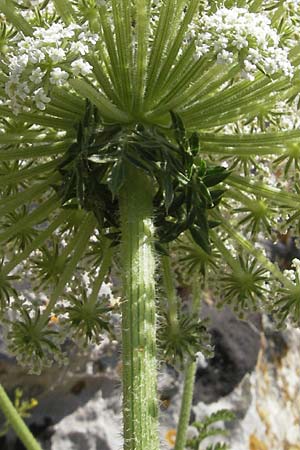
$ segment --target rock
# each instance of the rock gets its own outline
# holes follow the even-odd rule
[[[80,406],[71,414],[63,418],[55,427],[55,433],[51,439],[51,449],[60,450],[80,450],[84,449],[93,450],[110,450],[122,447],[122,439],[121,432],[122,428],[120,412],[120,388],[111,391],[112,385],[111,380],[106,380],[108,385],[106,387],[102,384],[101,388],[85,403]],[[105,396],[109,393],[109,398]]]
[[[215,402],[210,404],[201,403],[194,404],[193,409],[196,420],[200,420],[208,414],[223,408],[228,408],[236,413],[236,420],[226,425],[229,432],[228,438],[223,440],[229,444],[230,450],[289,450],[300,445],[300,330],[291,328],[284,331],[274,331],[273,325],[265,317],[261,339],[261,345],[259,355],[255,369],[252,373],[245,376],[242,381],[229,395],[222,397]],[[207,439],[207,443],[216,441]]]
[[[116,439],[120,448],[121,437],[120,400],[121,396],[120,381],[118,371],[118,360],[120,351],[117,346],[105,339],[100,346],[94,348],[92,352],[84,352],[74,347],[72,351],[73,355],[68,366],[62,368],[54,366],[46,370],[39,376],[27,374],[25,369],[17,365],[15,359],[8,356],[2,343],[0,358],[0,381],[11,396],[16,388],[21,386],[23,393],[23,398],[37,398],[38,406],[32,410],[31,418],[27,421],[33,433],[40,441],[44,450],[90,449],[101,450],[115,448]],[[25,448],[16,438],[11,430],[1,444],[1,450],[20,450]]]
[[[253,434],[251,434],[249,440],[249,450],[268,450],[267,446]]]
[[[198,367],[196,374],[194,397],[194,403],[201,401],[208,403],[214,402],[219,398],[229,394],[241,381],[246,374],[251,372],[255,369],[260,346],[260,329],[261,327],[259,315],[251,315],[248,322],[237,319],[228,306],[220,311],[210,306],[204,304],[202,314],[210,319],[210,332],[212,336],[212,342],[214,346],[214,357],[207,361],[206,367]]]
[[[200,420],[211,413],[226,408],[236,412],[236,419],[224,425],[229,433],[225,440],[232,450],[300,450],[300,330],[291,329],[276,331],[269,320],[255,315],[250,317],[248,323],[238,320],[228,308],[220,312],[211,307],[204,312],[211,317],[211,328],[216,347],[216,356],[204,364],[200,362],[198,367],[191,421]],[[28,375],[24,369],[16,366],[14,358],[9,357],[0,343],[0,380],[10,393],[21,384],[25,398],[35,396],[39,402],[28,422],[40,440],[44,450],[115,450],[122,447],[121,400],[121,390],[119,356],[120,348],[107,340],[90,352],[81,352],[75,349],[69,366],[64,368],[52,367],[40,376]],[[179,414],[183,381],[183,375],[169,366],[161,365],[159,381],[161,449],[171,449]],[[0,443],[1,450],[24,450],[11,431]],[[204,440],[204,445],[218,441],[217,437]]]

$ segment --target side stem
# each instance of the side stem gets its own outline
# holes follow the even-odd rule
[[[7,395],[1,384],[0,385],[0,408],[2,411],[17,435],[25,446],[27,450],[43,450],[39,444],[34,437],[17,411]]]
[[[126,180],[121,190],[119,199],[120,205],[122,242],[121,251],[123,270],[123,281],[124,299],[122,305],[122,336],[123,358],[123,406],[124,450],[159,450],[158,429],[157,375],[155,323],[156,310],[155,301],[155,263],[153,249],[153,237],[154,231],[152,218],[153,212],[152,206],[153,190],[150,179],[141,171],[128,164],[126,168]]]
[[[172,274],[170,259],[170,257],[163,255],[161,261],[163,279],[165,291],[168,302],[168,308],[169,318],[170,322],[175,329],[178,325],[178,304],[177,295]]]
[[[174,450],[184,450],[186,442],[187,436],[187,431],[189,423],[193,395],[195,375],[197,366],[196,361],[192,360],[189,360],[186,365],[185,373],[184,378],[184,385],[181,403],[180,415],[177,430],[176,441]],[[192,313],[199,313],[201,290],[201,283],[197,277],[193,283],[193,290],[192,294],[193,300],[192,309]]]

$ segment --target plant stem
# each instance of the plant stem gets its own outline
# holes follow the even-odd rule
[[[122,305],[122,335],[123,357],[123,406],[124,450],[159,450],[158,433],[158,411],[156,369],[155,314],[155,283],[154,279],[155,263],[153,251],[153,237],[154,231],[152,217],[152,205],[153,191],[151,182],[143,172],[128,164],[126,168],[126,180],[120,192],[120,202],[122,245],[123,281],[124,299]]]
[[[179,420],[177,430],[176,441],[174,450],[184,450],[185,448],[186,441],[192,403],[195,376],[197,364],[195,360],[189,360],[186,366],[184,378],[184,386],[182,398],[181,402],[181,406]],[[195,277],[193,283],[193,291],[192,295],[193,299],[192,308],[192,314],[199,313],[200,302],[201,288],[201,283],[197,277]]]
[[[0,407],[7,419],[22,442],[27,450],[43,450],[39,444],[34,437],[17,411],[7,395],[1,384],[0,385]]]
[[[95,305],[97,301],[99,292],[103,283],[104,279],[108,272],[111,265],[111,264],[113,249],[110,245],[110,242],[107,238],[104,242],[103,247],[103,257],[100,269],[93,286],[92,292],[89,299],[89,303],[92,305]]]
[[[180,413],[176,437],[176,441],[174,450],[184,450],[185,448],[186,439],[187,431],[189,423],[192,401],[196,368],[196,361],[189,361],[186,367],[184,377],[184,387],[182,396]]]
[[[168,304],[169,320],[173,327],[178,326],[178,303],[177,296],[172,275],[171,265],[169,256],[162,256],[161,261],[162,268],[163,278],[165,293],[167,298]]]

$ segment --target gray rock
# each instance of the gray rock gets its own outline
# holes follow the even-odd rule
[[[224,407],[236,412],[236,420],[223,425],[230,431],[227,440],[231,450],[300,449],[300,343],[300,330],[275,331],[271,322],[253,315],[248,322],[239,321],[229,309],[219,311],[209,308],[205,313],[211,317],[211,329],[215,340],[216,356],[198,367],[191,421],[203,419],[207,415]],[[0,380],[11,394],[17,385],[22,386],[25,397],[36,397],[39,402],[28,422],[40,441],[44,450],[117,450],[122,448],[121,395],[120,370],[118,360],[120,351],[117,345],[107,341],[90,352],[80,352],[75,350],[69,366],[64,368],[52,367],[40,376],[28,375],[25,370],[19,367],[0,344]],[[177,427],[183,382],[182,374],[170,367],[162,365],[160,369],[159,381],[161,449],[171,449],[165,437],[168,432]],[[0,441],[1,450],[24,450],[11,431],[5,440]],[[215,442],[208,439],[205,443]]]
[[[238,319],[228,306],[220,311],[204,303],[202,314],[210,319],[210,332],[212,336],[212,342],[214,346],[214,357],[208,361],[205,367],[198,367],[196,374],[194,397],[194,403],[201,401],[207,403],[211,403],[228,394],[238,385],[246,374],[251,372],[255,369],[260,346],[260,329],[261,327],[259,315],[254,315],[250,316],[247,322]]]

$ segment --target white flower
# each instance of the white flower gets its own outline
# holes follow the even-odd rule
[[[300,260],[296,258],[295,257],[292,261],[292,266],[296,268],[298,270],[300,270]]]
[[[14,96],[17,88],[18,83],[18,79],[12,79],[10,78],[5,84],[5,91],[8,97],[11,98]]]
[[[61,34],[60,36],[61,38],[65,38],[69,39],[74,37],[75,33],[74,29],[75,30],[80,28],[80,26],[75,24],[71,24],[70,26],[66,27],[65,27],[61,30]]]
[[[99,39],[99,36],[96,34],[92,33],[88,31],[86,31],[81,33],[80,33],[78,37],[79,40],[82,41],[92,43],[90,44],[95,45]]]
[[[34,37],[42,42],[47,43],[52,43],[58,45],[59,45],[63,37],[63,31],[64,29],[62,24],[58,23],[53,23],[49,28],[45,28],[37,27],[33,33]]]
[[[51,47],[46,50],[48,55],[53,62],[56,63],[63,61],[66,57],[65,51],[61,48],[57,48]]]
[[[58,67],[53,69],[50,74],[50,83],[59,86],[63,86],[66,82],[69,77],[69,75],[66,71],[60,70],[62,69]]]
[[[21,41],[17,43],[19,49],[21,53],[25,52],[25,53],[31,50],[34,44],[34,39],[30,37],[26,37]]]
[[[89,63],[85,61],[81,58],[79,58],[71,63],[72,71],[75,76],[82,75],[84,76],[92,72],[92,67]]]
[[[22,82],[17,84],[16,92],[16,96],[20,97],[18,98],[24,101],[28,95],[30,91],[29,87],[27,82]]]
[[[84,55],[88,53],[89,49],[87,45],[79,41],[75,42],[72,42],[70,48],[71,51],[77,53],[81,53],[79,54]]]
[[[45,58],[45,52],[37,48],[32,48],[28,53],[28,58],[31,63],[35,64],[40,62],[44,60]]]
[[[284,272],[284,274],[289,280],[294,282],[296,279],[295,271],[293,270],[284,270],[283,274]]]
[[[48,97],[47,96],[44,89],[42,88],[40,88],[35,91],[34,92],[33,99],[38,109],[43,110],[46,108],[46,104],[50,102],[50,98]]]
[[[242,69],[240,74],[242,79],[248,80],[250,81],[254,81],[255,77],[254,75],[244,69]]]
[[[236,61],[241,63],[242,77],[250,79],[253,79],[253,72],[257,70],[258,65],[267,73],[271,75],[278,72],[282,72],[290,78],[293,74],[293,67],[290,62],[288,56],[288,48],[281,48],[280,36],[276,30],[272,28],[271,20],[264,14],[251,12],[246,8],[236,7],[227,8],[221,6],[217,11],[204,13],[199,16],[199,21],[190,24],[188,32],[184,42],[189,45],[191,39],[195,39],[195,45],[196,55],[198,58],[206,54],[210,51],[216,53],[218,63],[225,64],[232,64]]]
[[[43,77],[45,73],[39,68],[41,67],[37,67],[37,68],[33,70],[31,75],[29,77],[30,81],[31,81],[35,84],[40,84],[42,81]]]
[[[248,41],[246,37],[242,35],[237,35],[235,39],[233,39],[232,43],[234,47],[235,47],[239,50],[241,50],[243,48],[247,48],[249,45]]]
[[[9,61],[9,67],[10,73],[15,75],[18,74],[18,75],[22,73],[26,67],[28,63],[28,55],[24,54],[23,55],[13,56],[15,55],[10,56]]]
[[[228,44],[228,38],[225,38],[227,37],[221,35],[218,40],[214,43],[214,48],[216,51],[226,49],[226,48]]]
[[[222,50],[217,56],[217,62],[220,64],[232,64],[234,59],[233,58],[233,53],[229,51],[225,50]]]

